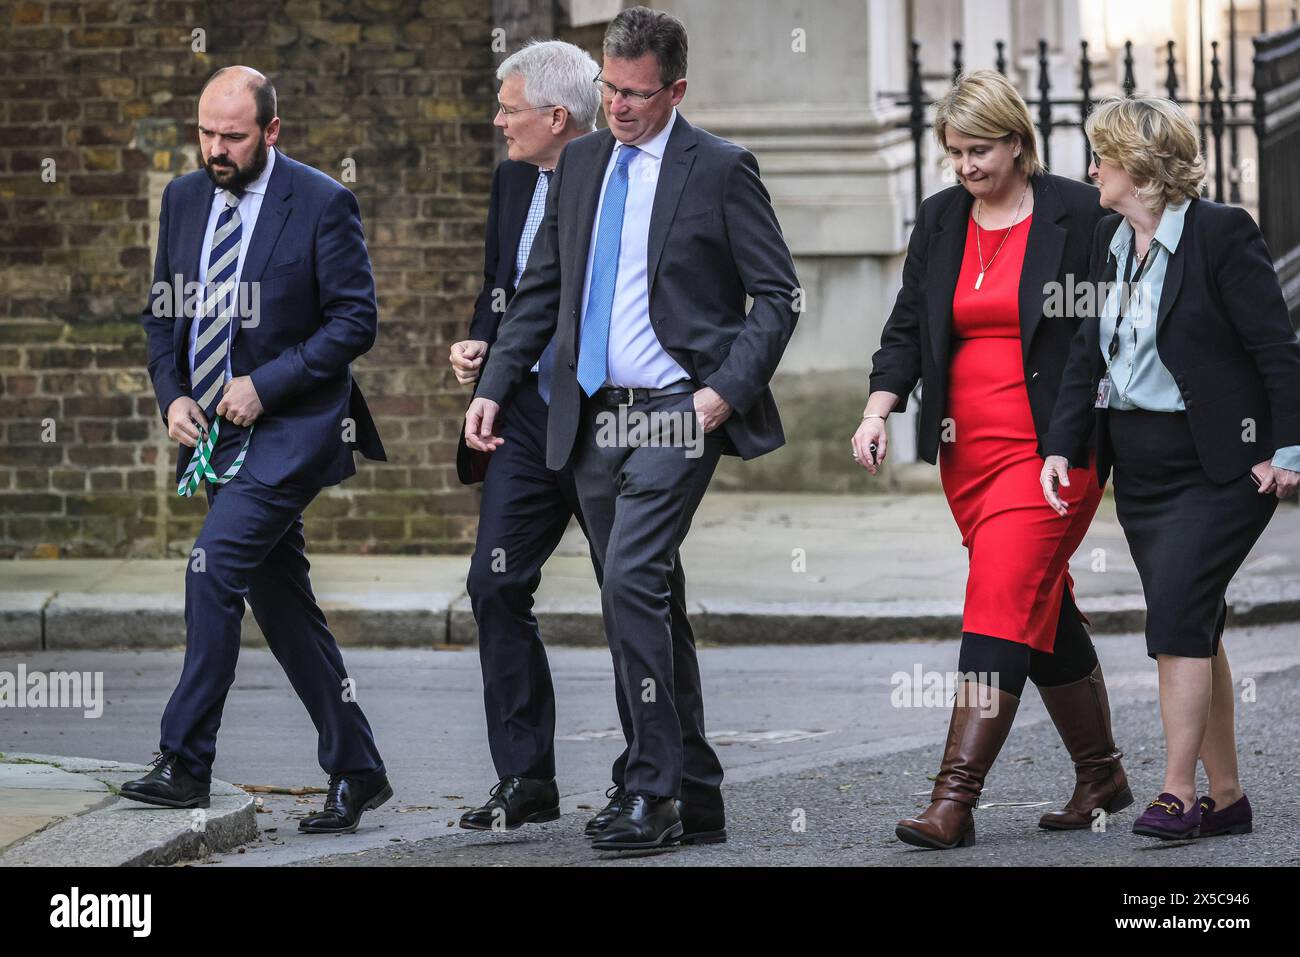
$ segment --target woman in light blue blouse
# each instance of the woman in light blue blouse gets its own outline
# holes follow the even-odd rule
[[[1174,103],[1154,96],[1102,100],[1085,125],[1094,150],[1090,174],[1100,185],[1102,205],[1118,213],[1101,220],[1094,238],[1091,273],[1100,313],[1080,323],[1047,439],[1042,477],[1045,498],[1061,515],[1067,514],[1057,488],[1068,483],[1068,452],[1095,422],[1098,428],[1097,471],[1103,484],[1113,465],[1116,511],[1144,586],[1148,654],[1157,660],[1167,759],[1163,790],[1134,824],[1135,833],[1169,839],[1248,832],[1253,818],[1238,776],[1231,672],[1221,638],[1227,615],[1225,589],[1272,517],[1279,499],[1294,495],[1300,480],[1300,349],[1273,265],[1259,229],[1246,211],[1198,198],[1204,174],[1196,126]],[[1197,800],[1195,780],[1198,758],[1210,782],[1209,794]]]

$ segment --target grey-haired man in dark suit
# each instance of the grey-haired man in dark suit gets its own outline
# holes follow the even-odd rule
[[[684,815],[713,813],[721,825],[721,766],[705,736],[699,672],[691,630],[671,627],[670,588],[677,552],[723,452],[752,458],[780,447],[785,440],[769,384],[795,326],[798,279],[754,158],[747,150],[692,127],[676,109],[686,91],[686,32],[679,20],[666,14],[636,6],[619,13],[606,32],[600,86],[609,129],[578,138],[561,153],[528,266],[503,321],[466,418],[466,441],[476,449],[494,451],[504,439],[494,434],[495,417],[554,336],[546,464],[556,470],[572,462],[581,506],[601,569],[605,629],[628,710],[624,730],[629,747],[624,777],[592,845],[600,850],[655,848],[682,836]],[[634,415],[654,432],[634,438]]]

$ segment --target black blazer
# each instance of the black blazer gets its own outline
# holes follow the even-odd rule
[[[536,165],[507,160],[497,166],[493,176],[484,245],[484,283],[475,303],[468,338],[493,343],[506,306],[515,293],[514,276],[519,244],[540,171]],[[457,475],[462,484],[473,484],[483,480],[490,454],[471,450],[465,442],[463,421],[456,454]]]
[[[735,410],[722,427],[725,451],[749,459],[781,447],[785,439],[769,384],[795,326],[798,278],[752,153],[693,126],[679,113],[665,148],[654,198],[648,238],[649,310],[653,328],[664,350],[699,384],[713,387]],[[606,166],[614,148],[613,134],[604,129],[575,139],[564,148],[551,182],[545,217],[534,241],[528,267],[505,316],[480,380],[478,394],[503,404],[554,335],[556,343],[548,424],[547,465],[558,470],[570,459],[579,426],[582,396],[576,373],[579,317],[593,223]],[[754,298],[747,312],[746,295]]]
[[[515,293],[514,276],[517,255],[524,225],[540,173],[538,166],[517,161],[507,160],[497,166],[493,177],[484,245],[484,283],[475,303],[469,331],[469,338],[491,343],[495,341],[499,324],[508,303]]]
[[[903,283],[872,360],[870,391],[885,390],[901,396],[895,411],[903,411],[919,378],[922,384],[918,453],[926,462],[936,463],[943,419],[947,413],[952,304],[963,258],[973,197],[960,183],[924,200],[910,238],[903,273]],[[1050,308],[1048,283],[1080,286],[1088,277],[1090,240],[1104,212],[1095,186],[1044,172],[1031,177],[1035,205],[1018,289],[1024,375],[1041,455],[1078,319],[1046,314]],[[1071,455],[1086,460],[1091,436],[1086,431],[1073,437]]]
[[[1269,252],[1258,226],[1244,209],[1193,198],[1185,215],[1184,232],[1168,265],[1157,314],[1156,346],[1159,356],[1178,384],[1201,465],[1211,481],[1222,484],[1236,480],[1280,448],[1300,444],[1300,348]],[[1106,369],[1100,348],[1100,317],[1092,316],[1083,321],[1074,341],[1045,451],[1078,462],[1069,451],[1097,422],[1098,446],[1097,469],[1102,482],[1106,481],[1113,459],[1107,428],[1108,410],[1093,409],[1097,386]],[[1123,218],[1115,213],[1099,223],[1093,243],[1094,281],[1114,282],[1118,265],[1108,247]],[[1249,419],[1255,422],[1254,442],[1242,441]]]

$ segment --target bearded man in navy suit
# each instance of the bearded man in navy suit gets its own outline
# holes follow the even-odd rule
[[[178,494],[188,496],[202,488],[210,505],[185,574],[186,653],[181,677],[163,715],[159,756],[149,774],[122,787],[122,797],[165,807],[206,807],[222,710],[234,678],[245,601],[317,728],[319,762],[330,778],[324,809],[300,821],[300,831],[319,833],[354,831],[362,814],[393,796],[382,761],[336,644],[311,589],[301,513],[321,490],[354,474],[353,451],[383,461],[384,449],[349,366],[376,341],[378,309],[356,197],[336,181],[274,149],[280,128],[274,87],[264,75],[244,66],[221,69],[208,80],[198,103],[198,130],[204,168],[170,183],[162,198],[153,289],[142,319],[148,338],[149,371],[169,437],[178,443]]]

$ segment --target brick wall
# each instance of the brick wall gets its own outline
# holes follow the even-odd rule
[[[447,346],[463,334],[481,275],[482,232],[493,161],[491,7],[489,0],[244,0],[240,2],[36,2],[0,2],[0,268],[0,556],[164,555],[188,551],[205,509],[201,502],[178,500],[172,478],[173,448],[165,436],[147,374],[139,315],[149,288],[158,199],[165,182],[199,165],[194,129],[198,93],[207,76],[221,66],[241,62],[267,73],[278,87],[284,152],[341,179],[350,158],[378,286],[380,329],[377,347],[354,366],[390,455],[389,465],[358,462],[359,475],[320,497],[307,512],[308,538],[314,551],[465,551],[472,538],[478,494],[456,484],[454,442],[468,396],[446,370]]]

